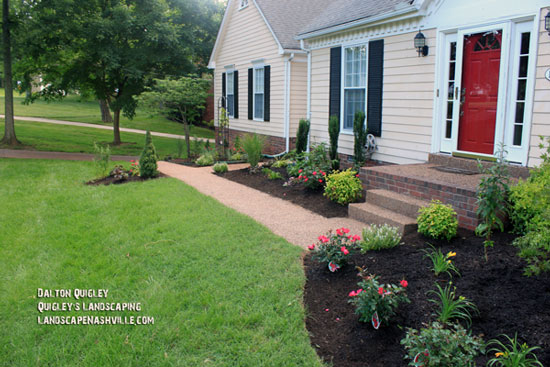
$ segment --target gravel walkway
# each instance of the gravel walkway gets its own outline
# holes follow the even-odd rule
[[[202,193],[214,198],[223,204],[251,217],[291,243],[304,248],[316,241],[317,237],[325,233],[330,229],[334,230],[341,227],[350,228],[352,234],[360,234],[366,224],[347,218],[326,218],[289,202],[245,186],[214,175],[211,167],[199,168],[189,167],[166,162],[159,162],[159,170],[168,176],[176,178],[192,186]],[[248,165],[231,165],[231,169],[241,169]]]
[[[113,131],[113,127],[111,126],[70,121],[43,118],[33,117],[29,117],[15,116],[14,118],[15,120],[36,122],[48,123],[53,124],[74,126],[100,129]],[[186,137],[183,135],[171,134],[167,133],[155,132],[151,131],[151,135],[160,137],[171,138],[179,138],[183,139]],[[146,134],[145,130],[134,129],[130,128],[124,128],[120,127],[120,132],[125,132],[141,134]],[[215,143],[215,140],[211,139],[207,139],[212,143]],[[0,115],[0,118],[4,118],[4,115]]]

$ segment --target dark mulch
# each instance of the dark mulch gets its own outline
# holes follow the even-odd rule
[[[93,180],[86,182],[86,185],[97,186],[103,185],[122,184],[133,182],[138,182],[150,180],[150,179],[143,178],[139,176],[132,176],[130,175],[125,179],[116,178],[112,175],[109,176]],[[161,177],[167,177],[167,176],[161,173],[156,177],[151,179],[163,178]]]
[[[305,290],[305,303],[308,316],[306,322],[312,344],[322,358],[336,367],[370,366],[407,366],[403,359],[405,352],[399,341],[405,336],[405,327],[418,328],[434,319],[435,304],[429,302],[425,292],[435,288],[434,283],[438,280],[430,270],[431,261],[423,257],[427,239],[415,232],[404,238],[405,245],[393,249],[354,255],[350,263],[335,273],[329,273],[326,264],[312,262],[310,253],[305,257],[304,262],[307,279]],[[453,278],[458,294],[467,297],[477,305],[481,314],[473,319],[472,332],[476,335],[483,334],[485,342],[505,333],[512,338],[517,331],[519,340],[529,345],[542,347],[536,353],[543,365],[550,366],[550,276],[527,277],[523,275],[523,261],[516,256],[517,250],[510,245],[514,236],[504,233],[495,235],[495,247],[489,250],[489,263],[485,262],[483,255],[483,240],[466,231],[459,231],[459,236],[450,243],[437,243],[445,254],[451,250],[457,253],[454,262],[462,274]],[[366,267],[371,274],[379,275],[382,283],[397,283],[402,279],[409,281],[408,294],[412,304],[401,305],[392,325],[382,325],[378,331],[373,329],[372,324],[360,323],[352,305],[348,303],[348,292],[357,289],[358,276],[356,266]],[[488,358],[482,356],[477,359],[478,366],[484,366]],[[449,278],[445,275],[439,275],[439,281]]]
[[[300,184],[289,186],[282,186],[289,178],[285,168],[270,168],[274,171],[281,173],[284,179],[280,180],[270,180],[261,172],[255,173],[251,173],[248,168],[232,171],[220,175],[220,176],[266,193],[275,197],[290,201],[297,205],[328,218],[337,217],[348,217],[348,205],[341,205],[330,200],[323,196],[323,190],[312,190],[307,188]],[[365,194],[363,193],[362,198],[359,202],[364,202]]]

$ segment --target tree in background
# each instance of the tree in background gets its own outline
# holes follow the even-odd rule
[[[181,75],[196,71],[204,61],[200,51],[192,48],[199,42],[211,42],[210,29],[218,26],[209,24],[222,16],[217,16],[220,8],[214,0],[199,1],[195,0],[43,0],[24,2],[24,31],[20,32],[22,49],[18,72],[28,89],[32,75],[41,75],[46,89],[32,95],[29,101],[41,97],[46,99],[61,98],[72,90],[91,91],[99,101],[103,101],[113,111],[114,144],[121,144],[119,127],[121,113],[130,118],[134,117],[137,104],[137,98],[155,78],[163,78],[169,75]],[[202,8],[205,15],[196,15]]]
[[[17,139],[15,132],[14,120],[13,97],[12,72],[11,40],[11,29],[9,0],[3,0],[2,9],[2,29],[3,35],[2,39],[3,47],[4,87],[5,85],[5,130],[3,139],[0,142],[1,143],[13,146],[20,144],[20,143]]]
[[[206,100],[210,86],[210,80],[190,77],[182,77],[178,79],[155,79],[155,83],[145,92],[140,96],[140,101],[145,107],[161,113],[166,116],[173,116],[178,122],[183,123],[184,127],[187,152],[187,157],[191,157],[190,140],[190,123],[201,117],[202,111],[205,107]]]

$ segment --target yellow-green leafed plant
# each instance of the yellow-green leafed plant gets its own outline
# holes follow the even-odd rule
[[[356,171],[353,171],[351,168],[344,171],[329,174],[326,179],[326,184],[324,192],[324,196],[328,197],[331,200],[343,205],[353,202],[361,197],[363,187]]]
[[[418,232],[428,237],[436,239],[445,239],[449,241],[456,236],[458,226],[457,215],[452,206],[443,204],[438,200],[432,200],[432,202],[429,206],[421,208],[419,211],[419,215],[417,219],[418,227]]]
[[[489,341],[488,345],[494,345],[494,347],[488,350],[488,354],[493,352],[495,357],[488,361],[487,366],[492,367],[492,366],[511,367],[543,367],[543,363],[539,362],[534,352],[536,350],[541,348],[539,347],[529,347],[526,343],[520,344],[517,339],[517,333],[513,339],[506,335],[502,335],[508,340],[509,344],[507,345],[496,339]]]
[[[224,173],[228,171],[228,166],[226,162],[217,162],[213,167],[214,172],[219,173]]]

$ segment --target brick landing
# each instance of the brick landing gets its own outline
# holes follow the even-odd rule
[[[480,174],[470,175],[442,172],[434,169],[435,164],[416,164],[414,165],[396,165],[372,167],[365,167],[361,169],[361,178],[367,190],[378,189],[387,190],[429,201],[435,199],[447,204],[451,204],[457,213],[459,226],[469,229],[474,230],[478,223],[476,212],[476,192],[479,181],[484,176]]]

